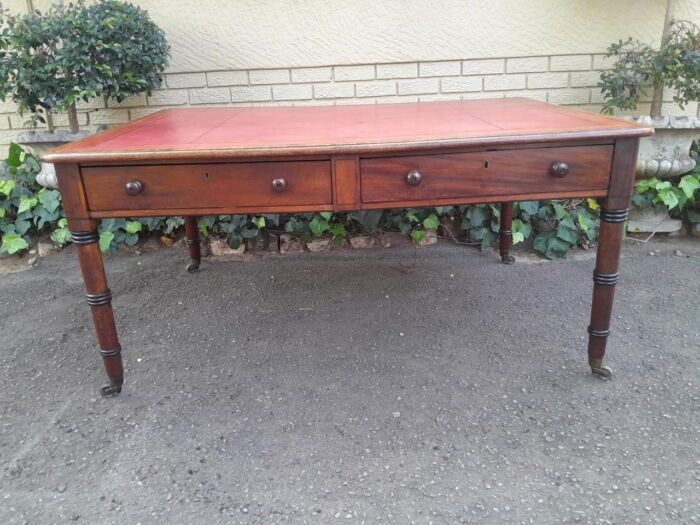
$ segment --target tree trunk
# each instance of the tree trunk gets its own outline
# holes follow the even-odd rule
[[[46,108],[45,112],[46,120],[47,132],[52,132],[54,131],[54,127],[53,114],[51,110]]]
[[[650,116],[653,118],[659,118],[662,116],[662,112],[664,85],[660,80],[655,80],[653,84],[653,91],[650,112]],[[667,0],[664,23],[660,45],[660,48],[664,46],[673,23],[673,11],[675,7],[675,0]]]
[[[70,133],[79,133],[79,126],[77,112],[76,107],[74,102],[67,109],[69,124]]]
[[[663,103],[664,85],[662,81],[656,80],[653,85],[653,92],[650,112],[650,116],[655,119],[662,117],[662,107]]]

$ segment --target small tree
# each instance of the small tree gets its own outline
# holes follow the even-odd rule
[[[665,86],[675,90],[674,100],[682,109],[690,102],[700,100],[700,29],[689,21],[671,21],[668,9],[660,49],[655,49],[632,38],[613,44],[609,47],[607,57],[616,57],[612,70],[602,72],[599,86],[604,96],[603,112],[612,114],[616,108],[623,110],[635,110],[642,96],[647,96],[648,89],[652,87],[652,96],[650,114],[652,118],[662,117],[663,94]]]
[[[13,16],[4,11],[0,13],[0,100],[9,97],[18,104],[20,114],[31,113],[31,121],[34,126],[39,122],[47,122],[51,130],[50,114],[52,110],[67,111],[71,133],[79,129],[75,104],[77,100],[87,100],[100,96],[121,101],[129,96],[149,91],[161,85],[163,72],[168,64],[169,47],[164,34],[151,20],[147,12],[131,4],[115,0],[102,0],[87,6],[83,0],[79,0],[76,4],[52,7],[45,15],[38,11],[23,15]]]

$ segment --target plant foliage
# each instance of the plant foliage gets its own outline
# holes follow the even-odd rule
[[[615,59],[612,69],[601,73],[601,79],[598,85],[604,96],[602,111],[611,115],[615,109],[626,110],[635,110],[642,97],[647,96],[650,88],[667,86],[674,91],[674,101],[682,108],[690,102],[700,100],[700,28],[688,21],[675,21],[661,43],[659,49],[655,49],[637,40],[629,39],[612,44],[608,49],[607,57]]]
[[[21,15],[11,15],[6,11],[0,12],[0,99],[10,98],[19,105],[19,113],[30,112],[32,123],[45,122],[47,110],[69,110],[78,99],[86,101],[99,95],[121,101],[129,96],[154,89],[161,85],[163,72],[168,64],[169,47],[164,34],[150,19],[147,12],[129,3],[113,0],[103,0],[89,4],[80,0],[75,4],[55,5],[45,13],[38,11]]]

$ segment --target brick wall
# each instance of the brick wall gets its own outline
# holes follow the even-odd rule
[[[167,74],[163,88],[153,92],[151,96],[140,95],[119,103],[97,99],[79,105],[79,122],[84,129],[94,129],[99,126],[121,124],[168,107],[203,106],[315,105],[326,104],[387,103],[509,97],[527,97],[556,104],[573,106],[592,111],[600,111],[601,94],[595,86],[606,63],[604,56],[598,53],[475,60],[345,65],[305,68],[216,71]],[[11,103],[0,104],[0,144],[8,144],[25,126],[26,119],[17,114]],[[66,115],[57,114],[54,119],[57,127],[66,127]],[[698,111],[696,105],[687,111]]]

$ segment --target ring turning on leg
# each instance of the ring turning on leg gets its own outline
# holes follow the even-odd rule
[[[500,209],[499,249],[502,263],[507,264],[513,264],[515,261],[514,257],[509,254],[509,251],[512,244],[512,235],[513,203],[502,203]]]
[[[185,244],[187,245],[191,261],[186,270],[191,273],[197,271],[199,268],[201,260],[201,251],[200,246],[201,242],[198,229],[197,220],[195,216],[188,216],[184,218],[185,220]]]
[[[107,375],[109,379],[109,384],[101,389],[101,394],[106,397],[113,396],[121,392],[124,378],[120,344],[118,340],[111,303],[112,295],[107,285],[102,256],[98,243],[99,236],[96,230],[90,231],[72,232],[72,237],[77,247],[79,261],[86,291],[87,302],[90,307],[100,348],[100,352]]]
[[[612,378],[612,371],[602,365],[608,338],[611,332],[610,325],[615,288],[619,280],[619,261],[624,225],[627,215],[627,209],[618,210],[602,208],[600,215],[600,226],[595,270],[593,274],[594,285],[590,324],[588,329],[589,335],[588,348],[589,364],[593,374],[605,380]]]

